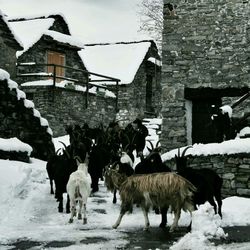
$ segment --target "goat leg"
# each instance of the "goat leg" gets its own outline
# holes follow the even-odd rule
[[[66,209],[66,213],[70,213],[70,199],[68,194],[67,195]]]
[[[71,216],[69,220],[69,223],[72,223],[73,222],[73,218],[75,214],[76,208],[76,203],[74,199],[72,199],[71,202]]]
[[[181,210],[179,209],[175,211],[174,214],[174,219],[173,223],[170,228],[169,232],[173,232],[175,229],[177,227],[181,212]]]
[[[87,220],[86,211],[86,203],[84,203],[83,206],[83,224],[87,224]]]
[[[82,218],[82,207],[83,203],[81,199],[79,202],[78,218],[78,220],[81,220]]]
[[[150,225],[148,217],[148,208],[146,208],[143,206],[141,207],[142,209],[145,221],[145,225],[144,230],[147,231],[148,231]]]
[[[112,227],[115,229],[120,225],[123,215],[124,217],[125,212],[126,211],[122,210],[121,211],[118,218],[116,222]]]
[[[164,207],[160,209],[161,213],[162,220],[159,226],[159,227],[164,228],[166,227],[167,221],[167,215],[168,207]]]
[[[113,197],[113,204],[116,204],[117,200],[116,195],[117,190],[115,189],[114,188]]]

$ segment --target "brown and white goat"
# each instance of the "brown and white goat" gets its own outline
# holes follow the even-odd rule
[[[124,181],[122,183],[119,188],[121,201],[121,205],[120,214],[116,222],[113,226],[113,228],[117,228],[120,225],[122,218],[127,211],[132,212],[133,204],[137,204],[140,205],[144,215],[145,221],[145,231],[149,228],[150,222],[149,224],[148,213],[150,207],[159,207],[166,210],[170,207],[174,214],[174,219],[173,223],[170,228],[170,232],[173,232],[177,225],[181,214],[181,210],[192,212],[194,208],[192,200],[193,194],[197,189],[188,181],[182,177],[174,173],[153,173],[155,174],[139,175],[134,175],[129,177]],[[121,181],[121,175],[119,178],[119,173],[116,173],[117,181]]]
[[[89,174],[88,173],[88,166],[86,162],[82,163],[81,164],[78,160],[78,169],[70,175],[66,188],[70,199],[70,202],[71,216],[69,220],[69,224],[73,222],[73,218],[76,214],[76,204],[78,200],[79,202],[78,219],[82,219],[82,206],[83,208],[83,213],[84,215],[83,220],[83,224],[87,224],[86,210],[86,206],[87,200],[91,192],[91,178]]]
[[[121,155],[120,161],[117,161],[110,165],[105,167],[104,177],[105,183],[106,188],[113,193],[113,203],[115,204],[117,201],[116,194],[122,181],[123,180],[125,180],[127,177],[132,175],[133,173],[134,175],[133,163],[130,157],[126,152],[122,152]],[[116,179],[114,181],[113,178],[117,178],[113,173],[115,173],[117,172],[121,175],[119,175],[122,179],[122,180],[117,181]]]

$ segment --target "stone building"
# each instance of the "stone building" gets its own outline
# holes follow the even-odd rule
[[[116,107],[116,95],[105,89],[100,89],[92,85],[88,85],[88,92],[86,91],[90,76],[86,69],[84,64],[78,53],[85,45],[76,38],[71,35],[69,27],[63,15],[56,14],[54,15],[42,16],[27,18],[9,19],[8,21],[11,28],[24,44],[24,48],[16,54],[18,62],[16,80],[20,85],[21,89],[26,93],[28,99],[33,100],[40,112],[49,122],[55,136],[59,136],[65,134],[65,127],[70,124],[74,123],[78,123],[82,124],[87,121],[92,126],[96,125],[102,122],[108,123],[115,119]]]
[[[102,74],[114,77],[120,79],[118,95],[118,107],[119,111],[116,118],[122,120],[126,123],[131,121],[138,116],[142,118],[144,117],[157,116],[161,108],[161,87],[160,83],[161,69],[161,60],[155,43],[151,40],[142,40],[143,41],[109,43],[103,44],[87,44],[80,54],[85,64],[86,68],[90,71],[98,72]],[[104,80],[103,85],[115,88],[114,84]]]
[[[15,75],[16,73],[16,52],[19,50],[23,50],[21,43],[15,35],[14,33],[9,26],[8,22],[6,18],[0,9],[0,59],[1,57],[0,64],[0,68],[2,68],[8,71],[11,75]]]
[[[23,142],[29,144],[33,149],[31,156],[44,160],[47,160],[50,155],[55,151],[54,146],[52,142],[52,132],[48,124],[47,120],[42,117],[41,116],[38,110],[35,109],[33,102],[27,100],[24,92],[19,90],[17,83],[11,80],[9,75],[5,70],[0,69],[0,117],[1,121],[0,126],[0,138],[17,138]],[[20,157],[22,152],[17,152]]]
[[[214,109],[226,104],[230,105],[243,95],[249,92],[250,64],[250,51],[249,47],[250,37],[250,2],[239,0],[226,0],[218,1],[206,0],[202,1],[194,0],[191,1],[177,0],[171,2],[164,0],[164,22],[162,56],[162,114],[163,118],[162,145],[167,150],[194,143],[206,143],[218,141],[215,127],[211,118]],[[249,104],[245,101],[233,109],[233,113],[240,113],[240,118],[245,119],[249,116]]]
[[[17,61],[17,74],[11,74],[11,78],[16,80],[20,87],[25,92],[28,99],[33,100],[36,106],[41,113],[49,122],[55,136],[65,135],[65,127],[70,124],[88,122],[90,126],[96,126],[102,123],[106,125],[115,119],[125,121],[124,125],[138,117],[158,116],[161,107],[160,100],[161,92],[160,77],[161,63],[157,48],[154,42],[149,40],[133,42],[125,42],[109,44],[86,44],[71,35],[67,22],[62,14],[12,19],[8,18],[8,25],[19,38],[23,44],[22,50],[16,53]]]

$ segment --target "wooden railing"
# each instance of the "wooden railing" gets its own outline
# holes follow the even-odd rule
[[[81,83],[86,86],[86,92],[85,90],[86,100],[86,108],[88,107],[89,93],[90,86],[91,87],[96,87],[98,91],[98,89],[102,89],[109,90],[113,92],[115,91],[116,99],[116,104],[115,102],[116,110],[118,110],[118,101],[119,85],[120,79],[92,72],[90,72],[86,70],[77,69],[67,66],[60,65],[54,64],[47,64],[25,63],[18,63],[17,66],[17,72],[16,77],[32,77],[37,79],[44,78],[52,79],[53,81],[53,88],[56,88],[56,84],[58,79],[61,80],[67,80],[74,83],[74,84],[79,83]],[[68,71],[77,72],[81,73],[82,75],[86,80],[87,81],[81,81],[81,80],[63,76],[59,76],[55,73],[57,68],[62,68],[67,69],[68,74],[69,73]],[[31,73],[35,69],[39,67],[42,68],[53,67],[53,73],[41,72]],[[115,84],[115,90],[110,86],[103,84],[94,84],[94,82],[112,83],[113,81]],[[29,72],[27,73],[21,72],[19,71],[23,68],[28,68]],[[91,79],[91,76],[95,76],[99,78],[101,79]]]

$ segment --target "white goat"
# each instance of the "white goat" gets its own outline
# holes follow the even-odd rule
[[[76,204],[79,200],[79,204],[78,219],[82,219],[82,206],[83,208],[83,213],[84,215],[83,220],[83,224],[87,224],[86,210],[86,206],[87,200],[91,192],[91,178],[89,174],[88,173],[88,166],[86,162],[82,163],[80,163],[77,159],[78,169],[70,175],[66,188],[70,199],[71,215],[70,220],[69,218],[69,223],[73,223],[73,217],[76,216]],[[87,155],[86,158],[88,157]]]

